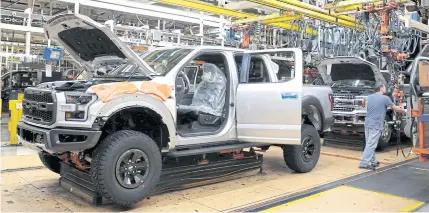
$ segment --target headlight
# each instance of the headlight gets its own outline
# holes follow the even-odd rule
[[[66,103],[69,104],[80,104],[85,105],[89,103],[93,98],[93,96],[89,94],[67,94],[66,92]]]
[[[65,115],[65,119],[68,120],[77,120],[75,119],[81,120],[85,118],[85,112],[83,111],[77,111],[75,112],[66,112]]]
[[[71,92],[69,93],[65,93],[66,104],[63,106],[59,106],[64,109],[65,115],[65,120],[70,121],[81,121],[86,120],[86,113],[88,106],[89,103],[96,99],[96,96],[94,95],[83,93],[75,92]]]

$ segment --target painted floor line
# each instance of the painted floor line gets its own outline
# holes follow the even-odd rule
[[[410,167],[417,170],[420,170],[429,172],[429,169],[418,168],[416,167]]]
[[[417,202],[415,203],[403,208],[400,212],[413,212],[417,210],[423,206],[424,205],[426,204],[423,202]]]
[[[250,204],[245,205],[238,207],[233,208],[223,211],[232,212],[255,212],[262,211],[269,208],[289,202],[328,190],[362,179],[368,177],[384,172],[415,162],[418,158],[413,158],[402,161],[403,162],[398,162],[388,166],[379,168],[375,171],[370,171],[361,173],[325,184],[309,189],[301,191],[296,193],[292,193],[284,196],[277,196],[257,201]]]
[[[287,207],[301,203],[305,201],[311,200],[326,194],[337,190],[346,188],[347,189],[357,190],[365,192],[368,192],[391,198],[412,201],[413,203],[401,209],[400,212],[412,212],[416,210],[425,204],[426,203],[407,198],[389,194],[375,191],[358,188],[350,186],[342,185],[344,186],[340,186],[324,191],[305,197],[289,202],[276,206],[266,209],[260,212],[275,212]]]
[[[338,186],[340,187],[337,187],[324,191],[311,195],[305,197],[289,202],[273,207],[266,209],[260,212],[274,212],[281,209],[285,208],[285,207],[294,205],[309,200],[314,199],[330,192],[340,189],[343,186]]]
[[[364,189],[352,186],[346,185],[348,186],[344,186],[344,187],[355,190],[364,191],[373,193],[378,194],[382,196],[394,198],[399,199],[412,201],[417,203],[421,202],[413,199],[400,196],[390,194],[377,191],[366,189]]]

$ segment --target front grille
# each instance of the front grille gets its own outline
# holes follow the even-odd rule
[[[335,98],[342,99],[349,99],[347,100],[355,99],[355,95],[351,94],[333,94],[334,100]]]
[[[52,93],[48,92],[50,93],[45,92],[41,93],[33,93],[25,92],[24,95],[24,100],[34,101],[38,102],[51,103],[55,102],[53,100]]]
[[[53,112],[51,111],[43,111],[35,109],[31,110],[31,108],[23,108],[23,114],[27,117],[29,117],[36,121],[49,122],[51,122],[53,119]]]
[[[55,100],[53,94],[50,90],[43,90],[35,88],[27,88],[24,92],[24,98],[22,103],[23,107],[23,117],[27,120],[33,122],[42,124],[49,125],[55,122],[55,118],[54,114],[55,110]]]
[[[341,107],[335,106],[333,109],[333,111],[338,111],[347,112],[351,112],[355,110],[354,107]]]

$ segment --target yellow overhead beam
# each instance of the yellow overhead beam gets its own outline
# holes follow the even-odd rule
[[[264,24],[270,24],[275,23],[286,22],[298,20],[302,19],[305,16],[301,15],[296,15],[294,16],[285,16],[277,18],[265,20],[266,21],[262,21],[259,23]]]
[[[352,22],[347,21],[331,16],[321,13],[313,11],[282,2],[275,0],[249,0],[249,1],[261,4],[267,6],[275,8],[280,9],[296,12],[300,14],[304,15],[308,17],[324,21],[333,24],[349,28],[354,29],[358,28],[360,30],[364,29],[363,26],[356,26],[356,24]]]
[[[278,0],[278,1],[289,4],[295,6],[305,9],[331,16],[336,18],[351,22],[355,22],[356,21],[355,18],[345,15],[336,14],[335,12],[330,12],[327,10],[325,10],[316,6],[306,3],[296,0]]]
[[[273,15],[259,16],[257,18],[253,18],[241,19],[233,21],[233,24],[241,24],[248,23],[259,22],[262,24],[268,24],[284,22],[292,21],[301,19],[305,16],[299,15],[294,15],[290,16],[279,14],[271,14]]]
[[[361,10],[363,8],[363,4],[355,4],[347,6],[333,9],[337,12],[346,12],[356,10]],[[397,0],[394,2],[401,3],[406,3],[410,1],[408,0]],[[385,2],[383,1],[375,1],[377,2],[372,2],[372,4],[377,5]]]
[[[354,5],[359,4],[371,3],[379,1],[380,0],[347,0],[345,1],[341,1],[334,3],[326,4],[324,7],[324,9],[328,9],[341,8]]]
[[[198,1],[180,0],[154,0],[154,1],[167,4],[185,7],[198,10],[216,14],[221,15],[238,18],[250,18],[248,13],[245,13],[233,10],[228,9],[210,4]]]
[[[379,4],[384,2],[385,1],[375,0],[345,0],[347,1],[342,1],[335,3],[326,4],[324,7],[326,9],[340,9],[341,11],[345,11],[356,10],[356,6],[361,8],[362,6],[362,4],[370,3]],[[410,1],[408,0],[396,0],[393,2],[400,3],[406,3]]]
[[[275,13],[277,14],[272,14],[268,15],[258,16],[254,18],[251,18],[241,19],[233,21],[233,24],[241,24],[248,23],[259,22],[267,20],[275,19],[286,16],[290,16],[294,14],[285,14]]]
[[[287,23],[273,23],[268,25],[272,26],[289,30],[298,31],[299,31],[302,29],[296,25],[292,25]],[[305,31],[306,34],[318,35],[318,31],[309,27],[307,27]]]
[[[238,18],[242,19],[251,18],[256,18],[259,16],[250,13],[246,13],[228,9],[199,1],[195,0],[154,0],[154,1],[167,4],[184,7],[207,12],[220,15],[224,15],[230,17]],[[274,23],[269,25],[285,29],[297,31],[299,30],[299,26],[293,26],[287,23]],[[317,30],[307,27],[306,29],[306,33],[309,34],[317,35]]]

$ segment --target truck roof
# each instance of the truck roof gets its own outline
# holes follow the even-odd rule
[[[153,50],[158,50],[175,49],[179,49],[177,48],[183,49],[187,49],[200,50],[205,49],[220,50],[236,52],[240,52],[251,51],[249,50],[237,48],[228,47],[216,46],[204,45],[200,46],[195,46],[191,45],[193,46],[176,46],[162,47],[158,47]],[[286,48],[291,50],[294,49],[299,49],[297,48]],[[259,52],[263,51],[265,50],[256,50]],[[267,51],[270,50],[274,50],[272,49],[267,49]]]

